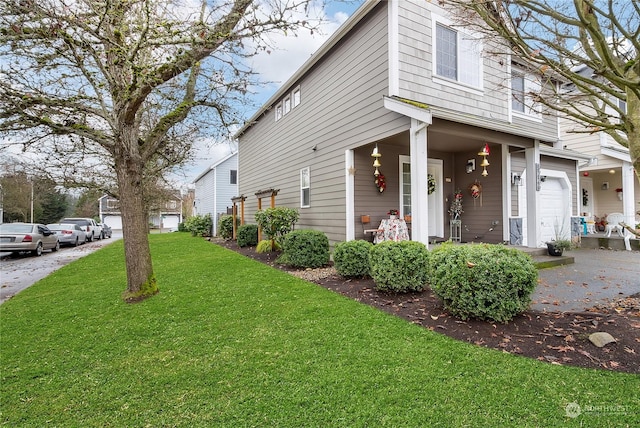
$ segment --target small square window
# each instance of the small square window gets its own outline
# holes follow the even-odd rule
[[[283,108],[281,103],[277,105],[275,111],[275,120],[277,121],[281,119],[283,115]]]
[[[237,184],[237,170],[230,170],[230,184],[234,185]]]

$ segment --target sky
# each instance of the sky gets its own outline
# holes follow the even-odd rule
[[[260,74],[260,80],[273,83],[255,89],[256,93],[253,99],[256,105],[256,112],[295,72],[353,13],[364,0],[349,0],[345,1],[327,0],[324,14],[327,22],[323,25],[322,30],[311,35],[307,32],[301,32],[296,36],[272,36],[272,41],[276,49],[269,54],[264,53],[254,57],[252,67],[254,71]],[[189,185],[196,178],[208,168],[231,153],[237,146],[229,142],[214,144],[203,141],[199,146],[195,156],[196,160],[185,167],[182,175],[175,177],[185,185]]]

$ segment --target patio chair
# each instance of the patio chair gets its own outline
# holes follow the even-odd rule
[[[624,222],[624,215],[621,213],[611,213],[607,216],[606,235],[608,237],[610,237],[613,230],[616,230],[620,237],[624,237],[623,232],[623,227],[619,223]]]
[[[371,221],[371,216],[369,215],[361,215],[361,222],[363,226],[363,231],[367,239],[372,242],[377,233],[381,232],[381,230],[377,228],[373,229],[367,227],[370,227]]]

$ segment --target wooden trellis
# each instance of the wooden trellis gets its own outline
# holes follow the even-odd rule
[[[255,193],[255,194],[258,199],[258,210],[262,210],[262,198],[270,197],[270,207],[273,208],[275,207],[275,198],[279,191],[279,189],[268,189],[266,190],[262,190]],[[261,226],[258,229],[258,241],[260,242],[262,239],[262,235]]]
[[[244,225],[244,202],[247,196],[241,195],[240,196],[232,197],[231,199],[233,203],[232,210],[233,232],[233,240],[236,240],[237,236],[237,215],[238,217],[237,206],[239,202],[240,206],[240,225]]]

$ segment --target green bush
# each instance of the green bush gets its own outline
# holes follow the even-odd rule
[[[434,292],[442,301],[446,309],[462,319],[475,318],[500,322],[506,322],[527,309],[531,301],[530,296],[536,287],[538,274],[531,257],[519,250],[498,245],[485,244],[459,245],[446,243],[431,251],[429,262],[430,285]]]
[[[246,224],[241,226],[237,230],[237,243],[239,247],[253,246],[257,245],[258,241],[258,226],[254,224]]]
[[[299,217],[299,212],[295,209],[284,207],[275,207],[262,210],[256,212],[255,217],[257,224],[262,228],[262,232],[266,234],[268,238],[276,241],[282,245],[284,236],[292,230]]]
[[[272,247],[272,241],[270,240],[262,240],[257,244],[256,248],[256,252],[259,253],[269,253],[275,251],[280,251],[283,249],[282,248],[277,242],[273,241],[274,245],[275,243],[275,247],[276,248]]]
[[[201,237],[211,236],[212,227],[213,223],[210,214],[206,214],[204,215],[198,215],[190,217],[184,222],[184,229],[190,232],[192,236],[203,236]]]
[[[221,215],[218,220],[218,226],[217,230],[220,237],[227,240],[232,239],[233,235],[233,215]],[[236,219],[236,224],[238,224],[240,220]]]
[[[288,233],[284,238],[283,251],[283,256],[280,260],[280,262],[296,267],[313,268],[324,266],[329,263],[329,242],[327,236],[322,232],[314,230],[299,230]]]
[[[369,242],[364,240],[352,240],[354,241],[341,242],[336,244],[333,252],[334,266],[337,272],[344,277],[360,277],[369,275],[370,270],[369,259],[370,248],[374,245]]]
[[[429,252],[424,244],[414,241],[403,241],[397,242],[385,241],[371,247],[369,254],[369,260],[371,271],[371,276],[376,284],[376,288],[381,291],[405,292],[416,291],[421,291],[427,286]]]

